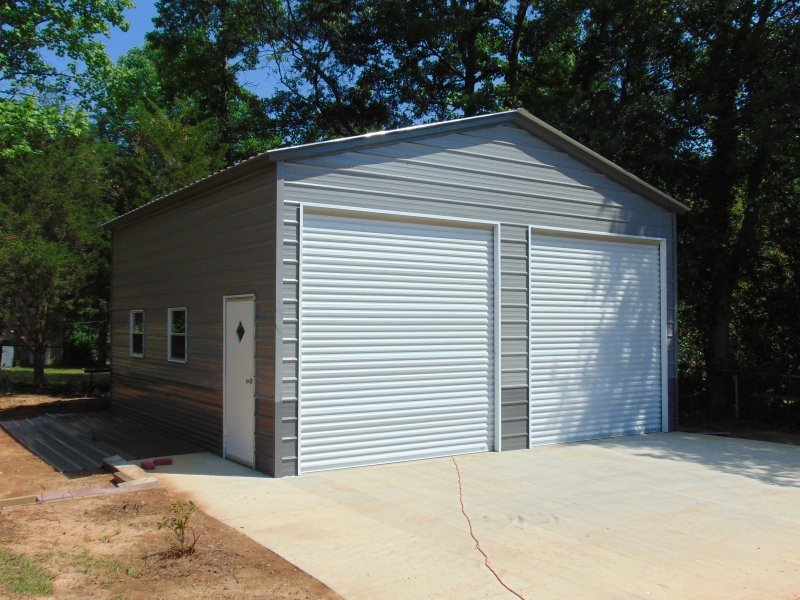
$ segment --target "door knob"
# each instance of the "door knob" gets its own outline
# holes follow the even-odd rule
[[[253,382],[253,378],[247,378],[249,379],[245,379],[245,383],[248,384],[252,384]]]

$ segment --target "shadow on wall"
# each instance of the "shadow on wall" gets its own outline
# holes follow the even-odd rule
[[[671,433],[662,435],[639,436],[624,438],[613,438],[597,442],[599,447],[614,448],[633,448],[633,455],[647,458],[694,463],[722,473],[750,478],[771,485],[795,488],[800,488],[800,447],[784,444],[696,434]]]
[[[595,339],[600,340],[596,350],[599,360],[586,360],[582,376],[591,395],[609,399],[613,414],[586,412],[584,418],[600,421],[600,430],[608,431],[613,435],[625,435],[661,431],[661,323],[659,250],[657,246],[608,241],[608,247],[627,248],[627,252],[610,254],[605,260],[599,259],[599,268],[594,271],[592,298],[603,301],[596,327]],[[623,423],[613,422],[621,417]],[[589,422],[587,428],[596,429]]]

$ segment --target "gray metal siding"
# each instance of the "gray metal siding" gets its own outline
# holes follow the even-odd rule
[[[283,198],[285,191],[281,177],[277,184],[278,196],[277,208],[280,218],[278,230],[278,252],[280,257],[279,276],[280,281],[277,326],[278,360],[276,366],[278,377],[276,389],[276,408],[280,415],[280,420],[277,424],[275,467],[276,476],[296,475],[298,450],[298,425],[299,303],[299,260],[300,214],[299,204],[293,203],[285,203]],[[283,170],[283,165],[278,164],[279,175]]]
[[[223,296],[254,292],[256,299],[256,468],[272,474],[274,462],[275,266],[275,177],[273,169],[165,208],[157,217],[129,222],[113,231],[112,336],[112,405],[115,411],[146,422],[162,431],[180,435],[218,454],[222,449],[222,360]],[[167,361],[167,308],[186,307],[188,311],[188,358],[186,364]],[[129,356],[129,313],[133,309],[144,309],[146,322],[144,358]]]
[[[503,332],[501,354],[501,446],[504,451],[528,447],[528,366],[529,360],[528,323],[528,227],[514,225],[503,225],[500,230],[501,246],[500,252],[501,260],[501,328]]]
[[[676,372],[674,340],[675,304],[675,238],[673,214],[514,125],[498,125],[477,129],[422,137],[386,145],[279,163],[278,204],[282,222],[278,230],[278,246],[283,255],[278,276],[281,282],[279,308],[282,313],[278,326],[283,328],[278,349],[280,377],[277,402],[280,412],[277,475],[296,473],[297,439],[297,334],[299,207],[302,203],[390,211],[501,223],[502,448],[509,449],[527,447],[527,372],[527,320],[520,296],[527,295],[527,227],[533,225],[666,238],[667,242],[669,351],[669,373]]]

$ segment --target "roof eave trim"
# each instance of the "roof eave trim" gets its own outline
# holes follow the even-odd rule
[[[435,131],[436,135],[451,133],[463,130],[485,127],[507,122],[512,122],[518,115],[517,109],[509,111],[456,119],[448,121],[417,125],[394,130],[381,131],[345,138],[341,138],[286,148],[271,150],[267,152],[273,161],[284,160],[295,160],[308,158],[333,152],[344,152],[365,147],[383,145],[421,136],[429,130]]]
[[[271,162],[268,153],[261,153],[237,164],[186,185],[186,186],[121,215],[107,222],[103,223],[103,227],[114,229],[132,222],[137,221],[163,209],[169,208],[183,200],[195,197],[199,194],[204,194],[212,191],[224,185],[257,173],[259,169],[268,167]]]
[[[378,132],[267,151],[188,185],[105,223],[104,227],[115,228],[140,219],[189,197],[208,192],[234,180],[246,177],[271,164],[280,161],[305,159],[335,152],[344,152],[416,138],[432,130],[438,135],[508,123],[512,123],[528,131],[569,155],[662,207],[680,214],[690,211],[688,207],[531,114],[523,108],[508,111]]]

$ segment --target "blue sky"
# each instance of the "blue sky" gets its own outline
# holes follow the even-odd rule
[[[129,29],[126,33],[117,28],[113,28],[109,39],[104,40],[109,55],[113,61],[133,47],[141,46],[144,42],[145,34],[153,28],[152,20],[157,14],[154,0],[139,0],[134,8],[125,11],[125,17],[129,24]]]
[[[111,28],[108,37],[102,36],[96,36],[104,45],[111,60],[115,62],[132,48],[142,46],[145,41],[145,35],[153,29],[153,19],[157,14],[154,0],[139,0],[134,7],[125,11],[124,16],[130,27],[125,32],[118,28]],[[252,92],[262,97],[269,97],[279,85],[277,77],[273,70],[268,68],[257,69],[257,70],[239,72],[238,77],[239,83]],[[54,52],[44,49],[41,53],[46,62],[60,70],[64,70],[68,63],[68,59],[57,56]]]

